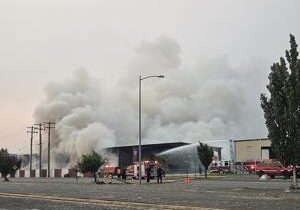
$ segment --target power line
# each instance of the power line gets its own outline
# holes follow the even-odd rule
[[[9,137],[18,133],[21,131],[23,131],[24,127],[23,128],[10,132],[2,136],[0,136],[0,140],[4,139],[5,138]]]

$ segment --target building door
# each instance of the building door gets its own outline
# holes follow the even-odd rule
[[[262,161],[263,160],[270,159],[270,148],[261,148]]]

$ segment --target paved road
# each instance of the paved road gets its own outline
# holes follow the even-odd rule
[[[277,210],[281,209],[300,210],[300,191],[287,191],[290,180],[275,179],[264,182],[259,182],[256,177],[247,175],[239,176],[234,175],[225,177],[217,178],[192,180],[192,184],[186,184],[181,180],[174,182],[159,184],[148,184],[144,183],[141,188],[136,184],[129,184],[119,183],[100,185],[95,185],[91,179],[80,179],[77,181],[71,178],[51,179],[12,179],[9,183],[0,181],[0,209],[107,209],[199,209],[203,210],[214,209],[248,209]]]

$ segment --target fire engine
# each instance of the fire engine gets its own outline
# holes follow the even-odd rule
[[[142,174],[141,178],[144,179],[146,176],[146,170],[149,166],[151,169],[151,179],[154,179],[156,176],[156,169],[159,168],[160,164],[158,161],[141,161],[141,174]],[[133,165],[129,165],[126,172],[127,176],[132,178],[133,179],[137,179],[139,176],[139,162],[134,162]]]
[[[280,161],[274,160],[266,160],[262,162],[257,164],[256,168],[256,172],[259,177],[260,177],[264,174],[266,174],[272,178],[275,178],[275,176],[283,176],[288,179],[292,176],[292,166],[288,166],[286,167],[282,165]]]
[[[100,170],[98,174],[99,177],[106,177],[113,178],[113,176],[117,176],[118,172],[119,169],[120,171],[120,169],[121,168],[117,166],[113,166],[109,164],[108,164],[104,165],[104,166],[100,168]],[[120,172],[119,170],[119,174]]]

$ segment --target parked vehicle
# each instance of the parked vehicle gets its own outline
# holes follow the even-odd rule
[[[256,167],[258,163],[261,163],[257,161],[247,161],[243,163],[243,167],[250,173],[255,173],[256,171]]]
[[[260,163],[257,163],[256,168],[256,172],[259,177],[260,177],[264,174],[266,174],[272,178],[275,178],[275,176],[284,176],[284,178],[290,178],[292,175],[292,167],[288,166],[289,167],[284,167],[281,163],[280,161],[272,160],[268,160]]]
[[[208,170],[208,172],[212,174],[215,173],[222,174],[226,173],[230,173],[230,161],[220,160],[222,161],[216,161],[214,160],[210,166]]]
[[[113,178],[113,176],[117,176],[118,172],[119,169],[120,171],[120,167],[114,166],[112,166],[108,164],[104,165],[104,166],[100,168],[100,170],[98,174],[99,177],[106,177]]]
[[[226,174],[230,173],[230,169],[229,166],[211,166],[209,169],[209,173],[213,174],[215,173],[222,174],[226,173]]]

